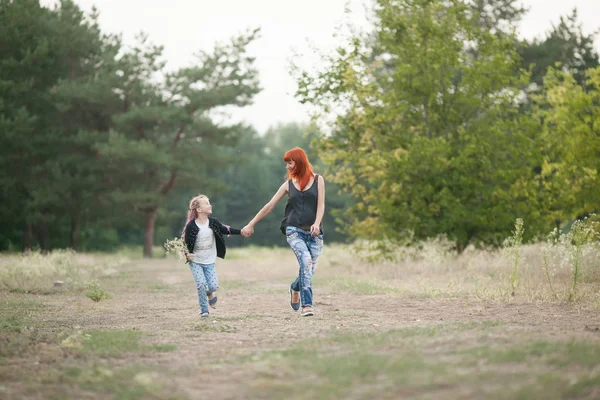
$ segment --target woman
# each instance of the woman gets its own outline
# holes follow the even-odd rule
[[[290,287],[291,307],[297,311],[302,304],[302,316],[314,316],[313,309],[312,278],[317,266],[317,261],[322,251],[323,241],[322,221],[325,207],[325,186],[323,177],[315,174],[305,153],[301,148],[297,147],[286,152],[283,158],[286,164],[289,179],[284,182],[272,198],[242,230],[242,234],[252,234],[257,223],[272,211],[277,203],[287,194],[288,198],[281,226],[281,230],[285,235],[297,258],[299,265],[299,274]]]

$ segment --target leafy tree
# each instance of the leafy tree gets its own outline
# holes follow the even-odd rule
[[[114,116],[114,131],[108,136],[108,143],[99,145],[100,154],[109,161],[107,176],[114,188],[112,199],[116,207],[133,212],[131,218],[141,218],[144,228],[144,256],[151,257],[154,240],[155,223],[161,207],[166,204],[168,195],[177,184],[190,188],[197,187],[208,188],[211,183],[211,171],[231,161],[222,157],[222,146],[233,146],[241,128],[236,125],[228,126],[212,121],[211,112],[223,106],[244,106],[250,104],[254,95],[259,92],[257,72],[253,64],[254,59],[246,54],[247,45],[256,38],[258,30],[233,39],[230,44],[217,46],[212,53],[199,52],[196,64],[172,73],[165,73],[161,47],[149,44],[145,35],[139,38],[140,43],[122,58],[119,73],[121,80],[117,88],[121,102],[122,113]],[[153,79],[164,75],[164,81]]]
[[[332,135],[323,138],[321,148],[323,159],[331,165],[331,176],[343,188],[353,194],[356,203],[346,214],[350,230],[356,237],[423,238],[446,234],[462,249],[470,242],[497,244],[510,229],[516,216],[527,217],[532,213],[532,199],[522,194],[520,182],[531,178],[536,164],[540,162],[536,147],[535,123],[525,116],[519,115],[518,99],[520,91],[527,83],[527,77],[517,74],[520,60],[515,48],[515,36],[490,31],[469,4],[461,1],[397,0],[378,0],[376,8],[376,41],[367,41],[359,36],[352,38],[349,46],[339,48],[337,54],[325,60],[327,71],[311,75],[305,72],[300,78],[299,98],[322,107],[323,111],[343,108],[344,112],[334,122]]]
[[[541,197],[548,216],[557,226],[571,218],[581,217],[600,211],[600,145],[600,66],[587,71],[583,85],[578,84],[577,73],[551,69],[545,79],[543,91],[536,99],[536,114],[543,126],[543,139],[544,161],[538,178]]]
[[[571,71],[576,81],[580,84],[584,82],[588,68],[594,68],[600,65],[600,61],[598,53],[594,46],[594,38],[598,31],[587,34],[583,33],[581,23],[579,23],[577,9],[573,9],[572,14],[565,16],[561,16],[560,21],[557,25],[553,25],[551,30],[542,39],[538,38],[528,41],[524,41],[519,49],[522,60],[523,68],[528,69],[532,67],[531,81],[536,84],[538,88],[542,87],[544,77],[548,69],[558,63],[564,71]]]

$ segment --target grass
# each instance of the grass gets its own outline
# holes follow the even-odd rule
[[[36,253],[20,254],[11,254],[0,256],[0,288],[11,293],[30,294],[51,294],[67,292],[72,293],[81,291],[99,278],[117,273],[120,266],[129,260],[121,256],[105,255],[78,254],[70,250],[57,250],[47,254]]]
[[[47,387],[44,398],[52,399],[75,398],[88,398],[92,392],[96,397],[124,400],[159,399],[188,399],[185,395],[179,391],[174,383],[164,372],[146,366],[134,365],[123,367],[116,367],[105,362],[99,362],[90,364],[65,366],[61,369],[55,369],[44,373],[41,383]],[[79,395],[71,397],[74,388]],[[68,392],[67,387],[71,388]]]
[[[73,340],[75,342],[81,340],[83,351],[92,353],[98,356],[107,357],[122,357],[128,352],[146,352],[150,351],[165,352],[174,351],[177,346],[168,344],[148,346],[140,343],[143,335],[140,331],[123,330],[121,331],[88,331],[84,333],[79,337],[76,334]]]
[[[255,395],[268,399],[287,398],[293,399],[308,398],[333,399],[348,397],[394,399],[401,394],[413,398],[445,398],[442,391],[450,389],[467,397],[483,397],[492,399],[533,398],[556,399],[598,392],[600,379],[600,344],[582,341],[568,341],[520,340],[518,333],[511,337],[508,345],[496,343],[490,336],[504,331],[500,322],[488,321],[481,323],[465,323],[410,327],[373,335],[350,333],[337,334],[321,340],[302,342],[291,348],[264,353],[245,359],[259,367],[258,377],[254,384]],[[297,386],[296,373],[303,370],[303,379],[311,381],[301,393],[293,389]],[[461,340],[461,350],[452,344],[462,335],[473,338],[472,342]]]
[[[301,318],[290,312],[286,292],[296,262],[290,249],[235,249],[234,254],[261,262],[247,263],[221,261],[221,289],[234,291],[229,299],[258,299],[257,309],[249,302],[243,310],[226,303],[208,318],[200,320],[194,311],[197,306],[193,292],[187,297],[170,295],[179,286],[157,283],[165,275],[179,283],[190,274],[167,260],[136,262],[121,269],[122,256],[69,255],[86,283],[89,271],[96,271],[95,278],[115,296],[110,302],[95,303],[85,298],[83,290],[50,297],[11,292],[4,285],[0,291],[0,396],[35,399],[41,392],[48,399],[77,398],[150,399],[186,398],[180,387],[191,397],[226,392],[232,397],[269,399],[408,398],[430,399],[449,398],[523,399],[600,398],[600,340],[593,331],[598,322],[588,309],[599,302],[600,273],[593,269],[594,253],[582,253],[577,290],[579,303],[570,304],[565,300],[573,285],[570,268],[543,268],[538,245],[522,245],[518,270],[519,283],[514,297],[497,292],[499,288],[509,291],[510,264],[500,252],[469,249],[459,256],[427,245],[397,261],[361,262],[346,247],[326,246],[314,280],[317,317]],[[518,314],[520,303],[538,302],[542,315],[531,321],[527,315],[538,310],[529,304],[525,314]],[[551,321],[556,314],[576,324],[585,316],[589,330]],[[515,304],[500,311],[498,306],[481,307],[481,300]],[[0,258],[1,272],[14,257]],[[548,273],[551,279],[558,301],[548,288]],[[277,300],[263,293],[279,293]],[[298,385],[305,381],[310,383],[298,391]]]

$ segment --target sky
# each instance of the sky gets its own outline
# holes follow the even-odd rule
[[[230,112],[228,118],[233,122],[245,122],[252,125],[261,133],[279,123],[309,121],[308,108],[300,104],[294,97],[296,82],[290,71],[291,61],[297,62],[308,70],[318,68],[320,58],[314,49],[324,53],[330,52],[341,39],[334,34],[341,32],[348,22],[359,27],[367,26],[364,0],[305,0],[299,2],[273,0],[75,0],[84,11],[90,11],[94,5],[100,11],[99,24],[106,33],[121,33],[125,44],[132,44],[136,34],[142,31],[148,34],[151,41],[165,47],[164,54],[168,69],[175,69],[191,64],[198,50],[210,51],[216,42],[226,43],[231,37],[250,29],[261,28],[261,37],[249,46],[249,53],[256,58],[262,90],[256,97],[253,105]],[[584,32],[588,33],[600,27],[600,0],[524,0],[523,4],[530,9],[520,27],[520,34],[526,38],[541,37],[561,16],[569,13],[574,7],[578,9]],[[42,0],[42,4],[51,5],[55,0]],[[596,47],[600,49],[600,36]]]

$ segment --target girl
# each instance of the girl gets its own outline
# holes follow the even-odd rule
[[[314,174],[312,167],[304,151],[297,147],[286,152],[283,158],[286,164],[289,179],[282,185],[271,199],[242,230],[242,234],[253,234],[255,224],[271,212],[279,200],[287,193],[288,197],[283,220],[280,226],[296,256],[299,264],[299,273],[290,287],[290,303],[293,310],[298,310],[302,304],[302,316],[313,316],[313,309],[312,276],[314,275],[317,265],[317,260],[322,251],[323,241],[322,221],[325,207],[325,187],[324,180],[321,176]]]
[[[218,279],[215,267],[216,257],[225,258],[226,248],[223,235],[241,234],[241,231],[222,224],[215,218],[209,216],[212,212],[212,207],[207,196],[199,194],[190,201],[188,216],[186,224],[182,234],[188,251],[186,257],[188,261],[196,283],[201,317],[209,317],[208,305],[215,308],[218,299],[214,294],[219,288]]]

